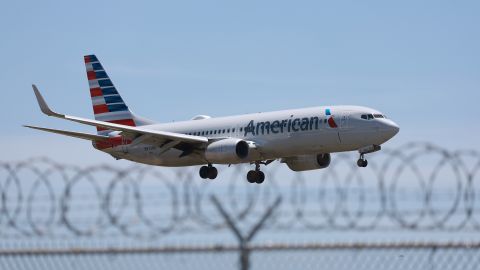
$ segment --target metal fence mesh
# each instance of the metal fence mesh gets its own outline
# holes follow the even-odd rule
[[[340,245],[318,248],[305,249],[293,246],[280,249],[266,247],[251,250],[251,257],[246,269],[339,269],[422,269],[478,269],[480,261],[480,249],[476,247],[447,247],[435,245],[418,247],[414,245],[393,246],[385,244],[372,247],[345,247]],[[124,250],[105,253],[83,253],[33,254],[3,254],[0,258],[0,269],[89,269],[220,269],[238,269],[243,267],[238,255],[239,250],[205,250],[168,252],[159,250],[141,251]]]

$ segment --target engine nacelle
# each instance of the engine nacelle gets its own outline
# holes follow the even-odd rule
[[[329,153],[326,154],[310,155],[304,155],[293,157],[286,158],[282,159],[282,162],[287,164],[290,169],[294,171],[304,171],[320,169],[326,168],[330,165],[331,157]]]
[[[240,139],[230,138],[229,139],[225,139],[214,142],[208,145],[205,151],[205,157],[208,162],[218,164],[234,164],[243,162],[249,155],[249,151],[250,145],[245,141]]]

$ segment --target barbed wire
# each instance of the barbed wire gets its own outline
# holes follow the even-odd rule
[[[372,230],[386,227],[395,229],[456,231],[466,229],[480,231],[476,187],[480,166],[480,152],[472,150],[466,151],[450,151],[428,143],[409,143],[398,149],[382,151],[369,156],[369,168],[357,168],[353,154],[334,154],[330,167],[323,170],[301,173],[291,172],[281,164],[275,163],[265,168],[267,179],[263,185],[250,184],[245,180],[246,166],[238,166],[222,169],[218,180],[207,182],[198,178],[198,168],[172,169],[138,165],[122,168],[107,165],[77,166],[60,163],[47,158],[34,158],[20,162],[0,161],[0,237],[20,234],[26,236],[54,236],[61,233],[77,236],[92,236],[115,231],[132,238],[153,238],[177,232],[196,230],[217,230],[226,227],[225,221],[214,209],[208,195],[215,194],[236,222],[247,224],[279,196],[284,202],[266,224],[266,228],[278,230],[325,230]]]

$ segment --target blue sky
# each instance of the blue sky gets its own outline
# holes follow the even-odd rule
[[[452,149],[467,148],[480,149],[478,120],[480,92],[480,2],[476,1],[290,1],[148,1],[7,1],[0,5],[0,45],[3,63],[0,67],[2,128],[0,145],[3,149],[0,160],[46,155],[58,160],[77,162],[110,161],[110,157],[93,151],[87,142],[21,128],[25,123],[89,132],[94,128],[48,118],[40,114],[30,87],[31,83],[37,84],[52,107],[61,112],[92,118],[92,112],[82,55],[93,53],[97,55],[129,106],[137,113],[159,121],[185,120],[199,114],[216,116],[333,104],[352,104],[373,107],[385,113],[401,126],[401,133],[386,146],[396,147],[410,141],[428,141]]]

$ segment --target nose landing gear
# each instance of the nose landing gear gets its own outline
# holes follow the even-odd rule
[[[368,162],[364,156],[364,154],[360,154],[360,157],[357,162],[357,166],[360,167],[367,167],[368,163]]]
[[[209,166],[202,166],[200,169],[199,174],[202,179],[207,179],[207,178],[212,180],[216,178],[218,174],[218,170],[210,164],[207,165]]]
[[[359,149],[358,151],[360,154],[360,156],[357,162],[358,167],[367,167],[368,163],[364,155],[370,153],[376,152],[381,150],[381,146],[379,145],[368,145]]]

